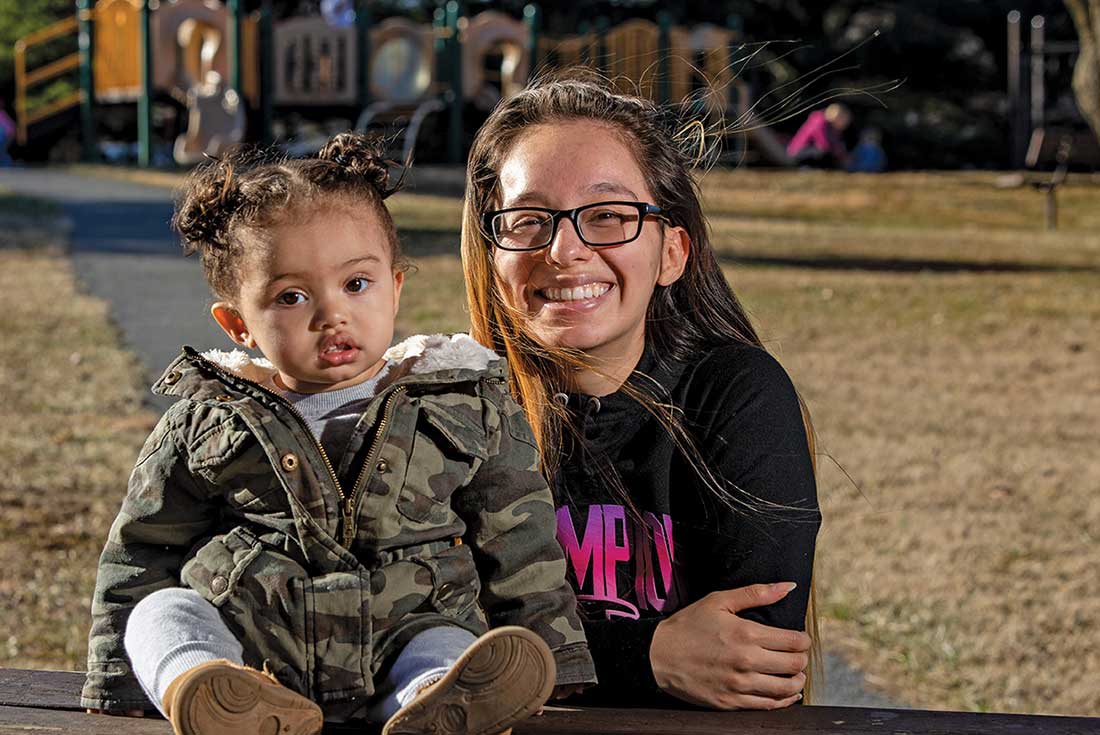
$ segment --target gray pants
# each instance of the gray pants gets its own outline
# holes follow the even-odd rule
[[[192,589],[168,588],[149,595],[136,606],[129,617],[124,642],[135,675],[151,702],[164,714],[163,697],[168,687],[177,677],[196,665],[209,661],[223,659],[243,665],[242,646],[225,624],[216,608]],[[367,713],[367,720],[383,723],[406,703],[423,687],[441,677],[476,638],[472,633],[460,627],[442,626],[425,630],[413,637],[397,657],[384,682],[379,683],[376,698]]]

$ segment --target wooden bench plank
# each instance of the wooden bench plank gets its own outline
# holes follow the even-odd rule
[[[1100,718],[1081,718],[824,707],[811,706],[776,712],[716,712],[547,708],[545,714],[530,719],[515,728],[515,735],[765,735],[789,735],[793,733],[819,733],[823,735],[891,735],[897,733],[917,735],[1096,735],[1100,730]],[[27,735],[31,733],[72,733],[82,735],[166,735],[172,732],[170,725],[158,717],[134,718],[91,715],[76,711],[0,706],[0,735]],[[377,732],[378,727],[326,726],[325,735]]]
[[[842,735],[891,735],[895,733],[927,735],[1100,735],[1100,718],[971,713],[843,707],[802,706],[774,712],[710,712],[706,711],[548,707],[543,716],[531,718],[515,728],[516,735],[729,735],[793,735],[815,733]],[[151,735],[171,732],[170,726],[159,717],[131,718],[84,714],[79,708],[79,692],[85,676],[79,672],[0,669],[0,735],[26,734],[35,732],[76,733],[80,735]],[[372,732],[372,728],[331,726],[324,729],[331,734]]]
[[[32,707],[62,710],[80,710],[80,692],[86,676],[81,672],[42,670],[10,669],[0,668],[0,705],[12,707]]]

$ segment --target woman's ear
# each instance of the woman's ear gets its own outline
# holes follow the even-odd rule
[[[227,335],[236,343],[249,348],[255,348],[256,344],[239,312],[230,303],[218,301],[211,306],[211,313],[214,319]]]
[[[660,267],[656,284],[663,286],[669,286],[678,280],[684,273],[690,256],[691,246],[691,238],[685,229],[681,227],[665,226],[664,231]]]

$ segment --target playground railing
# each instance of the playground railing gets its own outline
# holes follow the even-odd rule
[[[80,63],[79,52],[75,52],[28,70],[27,65],[27,53],[29,49],[77,32],[78,20],[73,16],[48,25],[17,40],[14,49],[15,83],[15,107],[17,122],[17,141],[25,146],[30,125],[67,109],[77,106],[81,101],[81,92],[77,90],[28,110],[28,90],[78,68]]]

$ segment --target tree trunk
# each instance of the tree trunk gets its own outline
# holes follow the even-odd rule
[[[1092,129],[1098,140],[1100,140],[1100,0],[1064,0],[1073,20],[1080,40],[1080,51],[1073,75],[1073,87],[1078,107]]]

